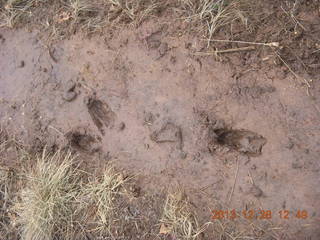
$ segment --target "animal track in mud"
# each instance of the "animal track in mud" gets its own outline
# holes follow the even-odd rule
[[[181,128],[172,123],[168,122],[162,126],[160,130],[156,131],[153,132],[150,136],[151,140],[152,140],[158,143],[171,142],[176,142],[178,145],[179,149],[182,149],[183,145],[182,133]]]
[[[263,96],[264,95],[270,94],[276,91],[276,89],[272,86],[245,86],[241,87],[237,86],[233,86],[232,88],[233,90],[233,94],[237,97],[249,97],[253,99],[257,99]]]
[[[216,140],[218,144],[227,146],[230,148],[245,154],[252,156],[256,156],[261,155],[262,147],[266,144],[267,140],[262,136],[251,131],[247,130],[235,130],[223,128],[221,129],[217,129],[213,131],[216,135]]]
[[[229,148],[250,156],[257,156],[261,155],[263,146],[268,142],[263,136],[248,130],[240,129],[240,130],[228,128],[224,121],[214,116],[210,116],[205,112],[200,112],[200,117],[201,125],[203,125],[207,132],[207,136],[208,146],[210,152],[214,152],[218,145],[226,146]]]
[[[75,149],[80,151],[92,153],[97,151],[98,149],[96,142],[96,138],[89,134],[87,132],[84,128],[78,128],[78,129],[70,131],[65,135],[71,147]]]
[[[89,113],[94,123],[101,133],[103,135],[105,135],[104,125],[107,128],[112,128],[114,124],[115,118],[115,114],[112,110],[107,103],[105,103],[100,100],[90,97],[84,100],[87,106],[88,110]]]

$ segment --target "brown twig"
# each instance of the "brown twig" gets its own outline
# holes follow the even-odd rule
[[[251,42],[243,41],[231,40],[215,39],[210,39],[210,41],[215,42],[220,42],[235,43],[244,44],[255,45],[259,45],[273,47],[280,47],[280,46],[279,42],[262,43],[260,42]]]
[[[238,174],[239,170],[239,160],[237,160],[237,166],[236,170],[235,175],[233,186],[228,200],[228,203],[230,203],[232,197],[234,192],[235,187]]]
[[[228,49],[222,50],[218,50],[210,52],[198,52],[194,54],[196,55],[203,56],[214,55],[212,54],[216,55],[222,53],[229,53],[241,51],[248,51],[257,49],[253,46],[247,46],[249,47],[235,48]]]

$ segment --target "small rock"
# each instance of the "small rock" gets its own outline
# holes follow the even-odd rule
[[[289,149],[290,151],[294,146],[294,142],[293,144],[292,140],[290,140],[285,144],[285,148]]]
[[[127,208],[128,212],[134,217],[138,217],[136,216],[140,215],[140,213],[138,209],[133,206],[129,205]]]
[[[77,94],[75,92],[71,91],[71,92],[69,91],[67,92],[65,92],[63,96],[63,99],[66,101],[70,102],[74,100],[76,98]]]
[[[65,91],[67,92],[71,92],[75,89],[76,85],[76,83],[72,81],[68,81],[65,86]]]
[[[301,162],[297,161],[296,161],[292,163],[292,168],[295,169],[300,169],[304,166],[303,165]]]
[[[122,131],[124,130],[126,126],[124,122],[121,122],[119,125],[119,130]]]
[[[0,34],[0,42],[3,43],[5,42],[5,38]]]
[[[145,124],[151,125],[153,124],[155,120],[155,116],[150,112],[149,112],[145,113],[145,115],[144,120]]]
[[[20,62],[18,66],[19,68],[23,68],[25,66],[25,62],[23,60],[21,61]]]
[[[138,186],[133,185],[131,186],[130,187],[130,191],[133,195],[135,197],[139,197],[141,194],[141,188]]]
[[[161,43],[158,50],[159,50],[160,57],[164,56],[168,50],[168,44],[166,43]]]
[[[148,42],[148,46],[150,49],[159,48],[161,44],[162,43],[158,40],[153,40]]]
[[[263,192],[258,186],[254,185],[253,185],[250,190],[249,192],[254,196],[258,198],[263,196]]]
[[[183,151],[181,151],[180,156],[181,159],[186,159],[187,157],[187,153]]]

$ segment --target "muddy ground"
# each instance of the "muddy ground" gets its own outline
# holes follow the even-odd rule
[[[250,209],[272,210],[272,218],[265,223],[274,226],[271,234],[262,239],[320,239],[320,185],[319,171],[320,119],[319,78],[315,69],[307,77],[312,79],[312,86],[307,88],[302,79],[297,79],[286,67],[267,57],[275,52],[267,46],[260,51],[244,53],[230,53],[219,59],[213,56],[200,56],[196,53],[206,45],[198,36],[187,34],[180,36],[176,33],[177,25],[170,26],[157,19],[144,22],[138,28],[114,31],[109,35],[88,37],[79,33],[48,46],[37,29],[30,32],[23,29],[0,29],[0,112],[1,126],[31,151],[37,151],[45,145],[52,149],[70,146],[83,158],[86,166],[98,172],[105,162],[112,161],[119,167],[138,176],[138,187],[143,195],[161,193],[174,184],[185,188],[203,223],[211,220],[211,210],[235,209],[239,212]],[[289,219],[280,219],[280,210],[289,210]],[[297,218],[297,213],[304,210],[309,214],[305,219]],[[204,239],[212,239],[213,233],[209,230],[204,234]],[[254,224],[262,224],[265,220],[255,219]],[[15,164],[10,161],[5,161],[10,166]]]

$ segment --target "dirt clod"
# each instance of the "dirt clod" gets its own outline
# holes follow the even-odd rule
[[[263,196],[263,191],[258,186],[254,185],[250,188],[249,192],[251,192],[249,193],[258,198],[259,198]]]
[[[25,66],[25,62],[23,60],[21,61],[20,62],[18,66],[19,68],[23,68]]]
[[[64,90],[65,88],[66,93],[67,92],[75,91],[74,90],[76,86],[76,83],[72,81],[68,81],[65,85]]]
[[[158,50],[159,52],[159,56],[160,58],[164,56],[167,52],[169,48],[168,49],[168,44],[166,43],[161,43]]]
[[[124,130],[126,126],[124,122],[121,122],[119,125],[119,131],[123,131]]]
[[[63,94],[63,99],[68,102],[70,102],[74,100],[77,96],[78,95],[74,92],[72,91],[68,91]]]

